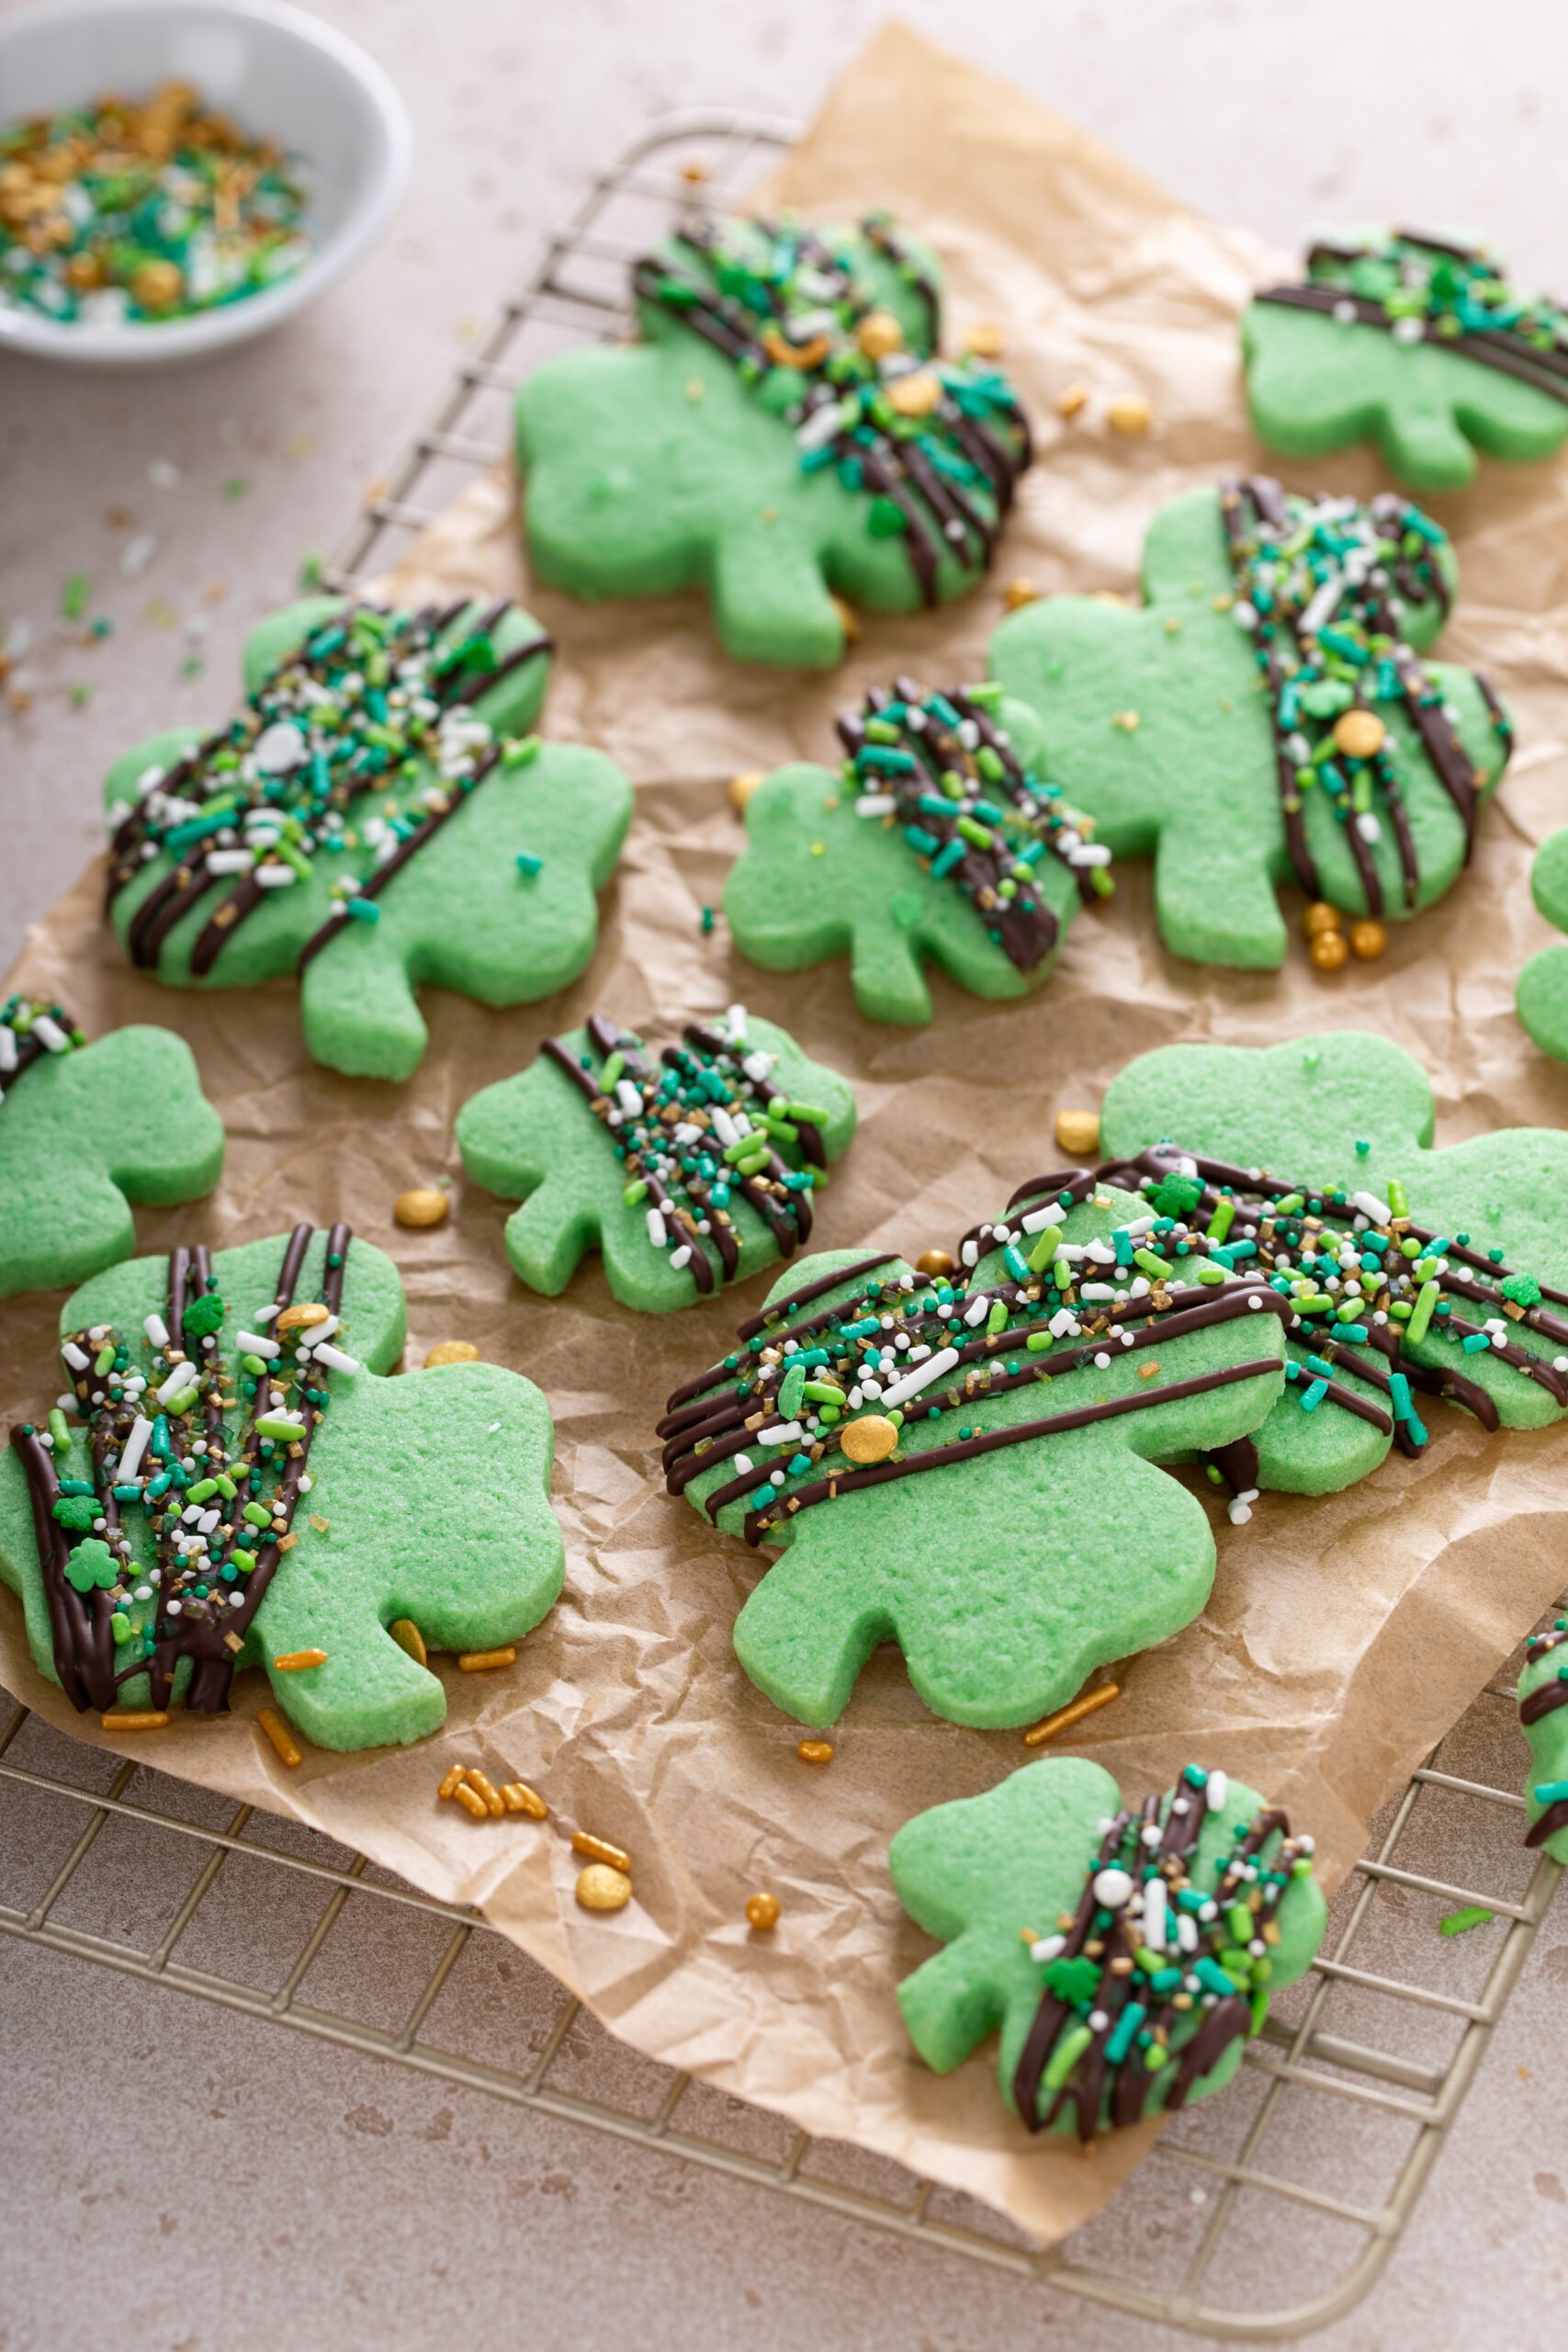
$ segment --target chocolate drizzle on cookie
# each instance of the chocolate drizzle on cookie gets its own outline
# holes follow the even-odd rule
[[[1256,296],[1260,302],[1326,314],[1344,325],[1368,325],[1387,331],[1406,345],[1433,345],[1507,375],[1560,401],[1568,402],[1568,314],[1553,301],[1521,298],[1506,281],[1495,259],[1484,251],[1403,228],[1365,244],[1320,240],[1308,250],[1305,283],[1275,285]]]
[[[1442,1236],[1411,1219],[1404,1184],[1391,1179],[1381,1194],[1348,1184],[1316,1186],[1282,1180],[1161,1143],[1129,1161],[1106,1163],[1099,1181],[1143,1193],[1160,1216],[1154,1227],[1198,1270],[1206,1262],[1227,1275],[1249,1265],[1267,1280],[1285,1308],[1288,1336],[1299,1357],[1288,1368],[1293,1394],[1308,1412],[1325,1404],[1355,1413],[1393,1436],[1403,1453],[1416,1455],[1429,1440],[1413,1402],[1415,1392],[1444,1397],[1467,1408],[1489,1430],[1498,1427],[1496,1402],[1462,1367],[1483,1354],[1507,1363],[1546,1392],[1555,1406],[1568,1408],[1568,1294],[1509,1269],[1500,1251],[1476,1249],[1470,1235]],[[1427,1340],[1452,1345],[1453,1363],[1420,1361],[1412,1351]],[[1521,1343],[1526,1331],[1546,1343],[1540,1353]],[[1341,1375],[1351,1375],[1376,1396],[1360,1395]]]
[[[182,1671],[184,1702],[199,1713],[225,1713],[234,1665],[265,1593],[297,1536],[292,1524],[300,1498],[310,1490],[310,1442],[331,1402],[330,1374],[359,1368],[336,1344],[351,1228],[338,1223],[325,1235],[321,1301],[295,1301],[313,1227],[301,1222],[286,1245],[273,1295],[233,1336],[235,1361],[225,1363],[219,1336],[229,1313],[204,1246],[179,1246],[169,1255],[165,1309],[148,1317],[140,1340],[100,1325],[70,1335],[62,1345],[72,1411],[85,1426],[88,1461],[81,1476],[72,1461],[82,1438],[57,1407],[45,1428],[24,1422],[10,1436],[28,1480],[57,1676],[78,1711],[113,1709],[124,1684],[146,1677],[152,1708],[167,1707]],[[126,1521],[141,1514],[137,1536]]]
[[[581,1054],[559,1038],[547,1038],[542,1050],[584,1096],[626,1170],[625,1205],[646,1210],[649,1247],[667,1253],[672,1269],[688,1271],[698,1292],[706,1295],[716,1286],[710,1247],[723,1282],[737,1278],[742,1245],[730,1204],[743,1200],[766,1227],[783,1258],[792,1256],[811,1235],[813,1173],[827,1167],[821,1127],[830,1114],[812,1104],[791,1101],[775,1080],[778,1057],[749,1040],[745,1008],[737,1004],[712,1023],[688,1023],[681,1043],[664,1046],[657,1066],[649,1061],[640,1039],[598,1012],[586,1024],[590,1051]],[[784,1155],[786,1150],[804,1164],[795,1169]]]
[[[174,928],[226,882],[189,949],[192,975],[208,976],[239,927],[273,895],[310,882],[318,854],[328,854],[335,876],[333,910],[299,952],[299,971],[352,920],[375,922],[381,892],[510,752],[472,706],[552,644],[541,634],[502,650],[496,638],[516,614],[505,598],[479,610],[462,598],[407,614],[360,602],[326,619],[274,667],[235,718],[167,768],[152,767],[137,781],[135,803],[113,818],[107,905],[161,854],[171,862],[137,906],[126,935],[132,962],[153,969]]]
[[[1174,1264],[1156,1282],[1130,1260],[1132,1236],[1069,1244],[1057,1220],[1096,1193],[1097,1177],[1083,1169],[1043,1177],[1022,1190],[1003,1217],[971,1229],[957,1253],[966,1277],[950,1282],[897,1271],[897,1261],[861,1261],[807,1287],[742,1328],[736,1352],[674,1392],[659,1427],[668,1490],[676,1495],[722,1464],[731,1473],[702,1499],[706,1517],[758,1496],[742,1526],[750,1544],[769,1541],[790,1516],[842,1495],[1278,1372],[1277,1353],[1164,1380],[1152,1354],[1133,1385],[1032,1418],[976,1427],[986,1401],[1116,1361],[1256,1312],[1286,1319],[1288,1306],[1268,1285],[1245,1274],[1212,1289],[1180,1288]],[[957,1433],[945,1442],[911,1445],[908,1438],[952,1415]],[[1001,1279],[972,1287],[966,1274],[999,1252]],[[849,1285],[850,1295],[802,1315],[811,1299]],[[863,1284],[861,1274],[886,1262],[894,1270]],[[1106,1275],[1126,1265],[1120,1287]]]
[[[1446,612],[1450,594],[1438,557],[1447,537],[1417,507],[1393,493],[1382,493],[1366,506],[1351,499],[1289,497],[1266,476],[1226,483],[1219,501],[1235,582],[1233,618],[1251,636],[1273,726],[1279,797],[1292,865],[1300,886],[1315,901],[1325,895],[1308,841],[1306,809],[1312,794],[1325,799],[1344,830],[1370,915],[1384,911],[1383,887],[1373,853],[1386,820],[1394,836],[1405,910],[1415,910],[1421,881],[1416,845],[1400,772],[1400,752],[1378,708],[1401,708],[1416,735],[1421,753],[1452,803],[1464,829],[1466,862],[1472,853],[1482,784],[1434,680],[1400,633],[1404,610],[1433,605]],[[1508,720],[1488,682],[1476,674],[1494,728],[1505,749],[1512,739]]]
[[[902,537],[923,605],[938,603],[944,555],[966,571],[984,570],[1032,448],[1027,423],[1007,378],[972,355],[957,362],[935,355],[940,324],[937,294],[884,215],[871,215],[857,232],[919,295],[927,314],[926,349],[910,348],[898,319],[877,305],[874,289],[849,243],[791,222],[701,220],[682,227],[665,252],[637,261],[632,281],[639,302],[679,322],[722,355],[795,438],[804,474],[833,469],[844,487],[867,498],[866,526],[874,537]]]
[[[1092,841],[1093,821],[1066,805],[1058,786],[1040,778],[1021,763],[1006,730],[997,721],[1001,690],[986,684],[927,694],[912,678],[900,677],[889,692],[873,688],[859,711],[840,717],[836,727],[847,756],[844,775],[858,818],[897,827],[912,854],[934,878],[946,879],[970,901],[991,936],[1020,972],[1034,973],[1055,950],[1060,931],[1057,915],[1038,890],[1038,865],[1050,854],[1070,869],[1084,901],[1111,894],[1110,851]]]
[[[1222,1822],[1230,1796],[1225,1774],[1189,1765],[1167,1804],[1158,1793],[1105,1822],[1075,1912],[1062,1915],[1055,1931],[1031,1942],[1031,1956],[1044,1968],[1041,2000],[1021,2052],[1011,2087],[1019,2115],[1031,2133],[1048,2128],[1071,2108],[1077,2137],[1087,2143],[1102,2127],[1126,2128],[1153,2108],[1179,2109],[1232,2045],[1260,2031],[1268,2008],[1269,1952],[1280,1935],[1277,1917],[1294,1881],[1311,1875],[1313,1839],[1292,1837],[1286,1814],[1268,1808],[1234,1826],[1217,1869],[1196,1862],[1198,1844],[1210,1821]]]

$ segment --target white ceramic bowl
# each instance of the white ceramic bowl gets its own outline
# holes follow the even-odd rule
[[[297,272],[264,291],[191,318],[118,325],[65,323],[0,303],[0,348],[88,365],[164,364],[234,345],[270,330],[311,301],[366,253],[388,226],[407,183],[411,145],[407,113],[390,81],[365,52],[327,24],[279,0],[46,0],[48,4],[0,20],[0,122],[84,102],[110,89],[139,98],[170,77],[192,82],[203,99],[303,159],[310,170],[310,256]]]

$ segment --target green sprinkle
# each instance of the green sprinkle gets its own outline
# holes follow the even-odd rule
[[[1491,1908],[1478,1905],[1466,1905],[1443,1917],[1439,1922],[1439,1932],[1446,1937],[1455,1936],[1493,1921],[1496,1915]]]
[[[64,620],[73,622],[81,619],[85,609],[90,591],[89,576],[82,572],[75,572],[68,577],[62,594],[61,614]]]

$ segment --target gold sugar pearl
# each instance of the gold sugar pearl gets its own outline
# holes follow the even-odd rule
[[[1386,735],[1385,724],[1373,711],[1353,708],[1344,711],[1336,721],[1333,732],[1337,748],[1349,758],[1371,759],[1382,748]]]
[[[765,780],[765,771],[746,771],[732,776],[728,787],[729,797],[737,812],[743,814],[755,792]]]
[[[1058,1113],[1055,1124],[1055,1139],[1058,1148],[1073,1155],[1086,1158],[1099,1151],[1100,1137],[1100,1124],[1099,1114],[1089,1110],[1066,1109]]]
[[[445,1222],[450,1213],[450,1200],[446,1193],[435,1187],[416,1187],[401,1192],[393,1203],[393,1216],[399,1225],[412,1228],[434,1227]]]
[[[832,1743],[824,1740],[806,1739],[797,1744],[796,1754],[804,1760],[812,1765],[823,1765],[832,1760],[835,1751]]]
[[[748,1898],[744,1907],[746,1919],[750,1927],[756,1930],[765,1932],[774,1928],[779,1918],[781,1908],[777,1898],[769,1893],[758,1892]]]
[[[1148,401],[1143,395],[1122,395],[1111,401],[1106,410],[1106,421],[1111,431],[1125,436],[1134,436],[1148,433],[1153,422],[1153,410]]]
[[[1087,404],[1089,396],[1088,385],[1080,381],[1076,381],[1064,389],[1056,400],[1057,413],[1065,419],[1070,419],[1080,413]]]
[[[1316,968],[1323,971],[1337,971],[1348,962],[1350,951],[1348,943],[1342,932],[1324,930],[1316,933],[1311,938],[1309,951],[1312,962]]]
[[[427,1351],[423,1361],[425,1369],[446,1364],[479,1361],[480,1352],[473,1343],[462,1340],[448,1340],[436,1345]]]
[[[942,398],[942,386],[939,379],[931,371],[920,369],[897,379],[886,386],[887,396],[894,410],[900,415],[911,418],[926,417],[936,409]]]
[[[185,286],[180,270],[174,262],[161,258],[152,258],[140,265],[130,277],[130,289],[136,301],[144,309],[157,311],[170,309],[179,299]]]
[[[846,1459],[856,1464],[872,1464],[887,1459],[897,1449],[900,1433],[895,1424],[884,1416],[872,1414],[863,1416],[842,1425],[840,1431],[840,1445]]]
[[[1337,931],[1340,926],[1340,918],[1337,910],[1330,904],[1319,901],[1309,904],[1303,911],[1302,921],[1303,932],[1309,940],[1320,933]]]
[[[1001,356],[1005,348],[1005,338],[1000,326],[991,321],[974,323],[966,332],[963,339],[964,348],[978,357],[991,359]]]
[[[904,344],[903,329],[898,320],[892,312],[883,310],[874,310],[866,313],[855,329],[856,341],[863,354],[874,361],[901,351]]]
[[[1351,922],[1348,933],[1348,942],[1353,954],[1361,960],[1374,960],[1382,956],[1387,946],[1387,932],[1383,923],[1375,918],[1363,918]]]
[[[1016,611],[1038,600],[1042,593],[1032,582],[1025,577],[1020,576],[1008,582],[1003,590],[1003,600],[1007,611]]]
[[[935,1278],[951,1277],[957,1270],[957,1262],[951,1251],[942,1249],[931,1249],[921,1253],[915,1262],[917,1272],[925,1276]]]
[[[577,1903],[585,1909],[597,1912],[614,1912],[625,1907],[632,1894],[632,1881],[623,1871],[606,1864],[595,1862],[585,1867],[578,1875],[575,1890]]]

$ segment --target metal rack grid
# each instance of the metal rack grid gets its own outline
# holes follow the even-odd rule
[[[47,1817],[82,1823],[37,1901],[0,1906],[0,1931],[637,2144],[1130,2314],[1225,2339],[1273,2340],[1319,2328],[1354,2306],[1377,2277],[1415,2207],[1519,1973],[1562,1870],[1544,1857],[1532,1869],[1515,1835],[1525,1801],[1512,1790],[1438,1764],[1514,1688],[1508,1679],[1490,1684],[1466,1719],[1414,1776],[1333,1906],[1332,1951],[1282,1997],[1226,2097],[1182,2115],[1107,2209],[1107,2253],[1094,2251],[1095,2222],[1063,2246],[1041,2253],[983,2207],[897,2169],[898,2189],[846,2186],[821,2143],[798,2132],[776,2159],[757,2155],[736,2132],[695,2128],[692,2077],[659,2067],[659,2095],[644,2112],[565,2086],[562,2060],[584,2012],[564,1992],[528,2065],[512,2068],[443,2044],[441,2007],[466,1951],[497,1937],[474,1912],[436,1900],[307,1834],[288,1852],[257,1841],[266,1821],[243,1804],[218,1829],[179,1816],[180,1783],[129,1760],[98,1790],[28,1760],[29,1710],[18,1705],[0,1733],[0,1852],[9,1807],[29,1805],[28,1845],[39,1851]],[[691,114],[661,122],[596,179],[527,282],[469,357],[385,485],[378,488],[322,576],[329,586],[352,589],[395,560],[397,536],[423,530],[463,481],[503,458],[506,429],[493,413],[545,350],[625,331],[626,263],[682,205],[729,198],[790,136],[789,125],[747,114]],[[270,1988],[180,1958],[234,1857],[305,1884],[321,1905],[280,1984]],[[160,1936],[144,1946],[70,1922],[68,1889],[79,1908],[88,1858],[110,1823],[168,1834],[199,1864]],[[305,1996],[350,1905],[375,1906],[381,1946],[418,1923],[448,1927],[445,1946],[400,2023],[386,2028]],[[1242,2310],[1208,2298],[1210,2278],[1247,2279],[1296,2242],[1286,2223],[1306,2211],[1336,2224],[1345,2256],[1315,2294],[1288,2275],[1276,2282],[1301,2298],[1290,2307]],[[1485,1964],[1430,1933],[1442,1905],[1485,1905],[1502,1927]],[[1317,2180],[1291,2174],[1307,2110],[1326,2100],[1334,2159]],[[1169,2278],[1139,2278],[1129,2265],[1145,2211],[1158,2211],[1177,2265]],[[1500,1877],[1503,1891],[1486,1894],[1419,1866],[1425,1847],[1446,1858],[1457,1845]],[[1454,1808],[1479,1808],[1480,1836],[1457,1829]],[[1174,2180],[1185,2195],[1185,2228],[1170,2226]],[[1358,2163],[1350,2154],[1371,2132],[1375,2146]],[[1359,2177],[1366,2194],[1338,2193]]]

